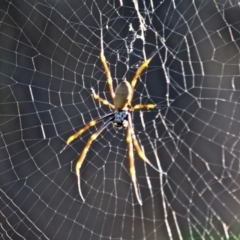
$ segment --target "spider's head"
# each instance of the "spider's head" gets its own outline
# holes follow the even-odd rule
[[[127,128],[128,126],[128,116],[129,112],[128,109],[123,109],[121,110],[115,110],[115,117],[113,121],[113,126],[117,129]]]

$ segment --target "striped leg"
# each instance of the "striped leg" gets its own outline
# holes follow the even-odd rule
[[[148,59],[144,61],[138,69],[133,78],[131,82],[131,85],[133,89],[134,89],[138,78],[143,71],[148,65],[152,59],[158,52],[158,50],[154,51]]]
[[[147,104],[145,105],[139,104],[136,105],[131,108],[131,112],[132,111],[140,109],[152,109],[156,107],[156,105],[154,104]]]
[[[127,134],[126,140],[128,145],[129,165],[130,169],[130,174],[134,188],[136,196],[137,199],[139,204],[142,205],[141,193],[140,192],[137,181],[136,176],[136,172],[134,163],[133,146],[132,136],[131,131],[132,133],[132,129],[131,125],[128,125]]]
[[[95,133],[93,133],[87,142],[77,162],[75,167],[75,171],[77,176],[78,188],[79,193],[83,201],[85,201],[85,197],[84,199],[81,189],[80,178],[80,169],[85,158],[88,150],[89,150],[91,144],[98,136],[107,126],[114,118],[110,118],[104,123],[103,124]]]
[[[110,107],[111,109],[115,110],[115,109],[114,105],[110,103],[106,100],[100,97],[98,97],[100,96],[94,93],[93,95],[94,99],[98,100],[99,102]]]
[[[132,124],[131,115],[129,114],[128,118],[130,129],[131,127],[131,134],[134,146],[135,147],[138,154],[141,159],[148,164],[155,170],[158,172],[160,172],[160,170],[155,167],[147,158],[141,149],[141,148],[136,138]]]
[[[107,79],[107,84],[108,82],[110,93],[113,100],[115,96],[115,94],[113,88],[111,74],[107,64],[106,59],[104,55],[103,51],[101,51],[100,56],[100,58],[102,62],[105,72]]]
[[[115,113],[111,113],[107,114],[103,116],[91,121],[88,123],[82,128],[74,134],[70,136],[66,142],[66,145],[68,145],[74,140],[79,137],[82,133],[89,129],[90,127],[95,125],[99,122],[105,119],[113,116],[114,114]]]

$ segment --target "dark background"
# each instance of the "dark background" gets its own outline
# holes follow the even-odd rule
[[[237,239],[239,235],[240,194],[239,133],[240,126],[239,85],[239,71],[240,7],[232,1],[219,2],[215,1],[134,1],[113,1],[6,1],[0,0],[0,216],[0,239],[196,239],[217,239],[221,237]],[[125,78],[131,79],[140,63],[155,50],[159,50],[147,69],[141,76],[137,84],[133,103],[155,103],[160,107],[151,111],[134,112],[133,117],[136,134],[149,160],[163,170],[167,175],[162,175],[142,163],[135,152],[137,176],[143,200],[143,207],[138,205],[129,175],[125,131],[117,131],[110,125],[92,145],[81,170],[82,190],[86,200],[83,204],[78,193],[74,169],[76,161],[88,138],[97,128],[91,129],[60,154],[67,138],[83,125],[92,119],[109,112],[109,108],[93,100],[92,90],[111,101],[105,75],[99,57],[101,46],[101,33],[106,58],[111,70],[114,88]],[[141,31],[139,20],[140,14],[146,30]],[[139,14],[135,11],[138,4]],[[152,187],[150,191],[148,177]]]

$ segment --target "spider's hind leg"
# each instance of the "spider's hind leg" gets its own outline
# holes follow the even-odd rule
[[[152,59],[158,52],[158,50],[155,50],[148,59],[143,62],[138,69],[133,78],[131,82],[131,85],[134,90],[137,80],[137,79],[143,71],[148,65]]]
[[[110,71],[108,67],[106,59],[104,55],[103,50],[102,50],[100,54],[100,58],[104,68],[107,79],[107,84],[108,82],[110,93],[113,100],[115,96],[115,94],[113,89],[112,80],[112,79]]]

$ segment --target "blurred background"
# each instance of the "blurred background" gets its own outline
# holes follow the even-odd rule
[[[116,1],[52,0],[31,0],[21,1],[1,0],[0,9],[0,225],[0,239],[7,239],[151,239],[239,239],[240,209],[240,164],[239,159],[240,107],[239,103],[240,57],[240,8],[237,1],[156,1],[120,0]],[[144,206],[138,204],[130,177],[125,130],[118,131],[111,125],[93,142],[81,169],[81,184],[85,202],[79,196],[74,168],[77,160],[89,137],[98,129],[99,125],[88,130],[62,152],[67,138],[91,120],[110,112],[109,108],[94,100],[92,96],[93,90],[106,100],[111,100],[104,70],[99,57],[102,45],[115,87],[125,78],[130,81],[141,63],[154,51],[158,52],[138,80],[134,94],[133,104],[157,103],[157,108],[152,110],[136,111],[132,114],[136,136],[149,161],[159,169],[160,173],[143,163],[135,151],[136,173]]]

